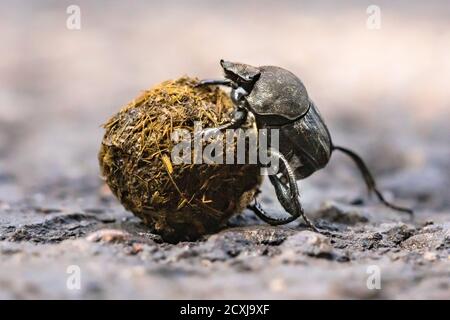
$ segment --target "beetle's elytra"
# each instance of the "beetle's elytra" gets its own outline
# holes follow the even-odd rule
[[[281,175],[269,175],[270,180],[274,187],[278,200],[290,216],[282,219],[272,217],[265,212],[257,202],[249,207],[258,217],[270,224],[277,225],[289,223],[301,216],[311,229],[318,231],[311,221],[307,218],[299,201],[299,193],[296,181],[307,177],[316,171],[326,166],[329,161],[333,151],[338,150],[349,156],[355,163],[361,172],[369,191],[373,192],[383,204],[393,209],[413,214],[410,209],[399,207],[386,201],[376,186],[375,181],[361,157],[351,150],[333,144],[329,131],[315,105],[309,97],[306,89],[301,80],[291,72],[282,68],[274,66],[266,66],[256,67],[241,63],[237,63],[221,60],[220,63],[223,69],[225,78],[217,80],[202,80],[199,85],[224,85],[231,88],[231,98],[236,107],[233,119],[227,124],[221,126],[216,130],[222,130],[230,128],[239,128],[245,121],[249,112],[254,115],[258,129],[267,128],[279,128],[281,145],[279,150],[270,149],[271,153],[281,161],[283,169]]]

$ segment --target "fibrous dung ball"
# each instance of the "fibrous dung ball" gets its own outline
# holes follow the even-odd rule
[[[261,181],[259,167],[254,164],[199,164],[193,160],[175,164],[171,157],[173,148],[176,144],[172,133],[182,128],[192,133],[196,122],[200,121],[203,128],[216,127],[230,120],[230,115],[233,108],[232,103],[227,94],[218,88],[202,87],[195,87],[197,80],[184,77],[174,81],[167,81],[145,92],[122,109],[104,125],[105,133],[99,154],[99,161],[102,175],[113,193],[128,211],[132,212],[165,240],[171,242],[186,240],[194,240],[205,234],[214,232],[220,229],[232,215],[239,212],[248,205]],[[203,147],[208,142],[201,142]]]

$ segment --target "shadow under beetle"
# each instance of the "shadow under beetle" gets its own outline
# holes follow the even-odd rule
[[[275,189],[276,195],[280,203],[290,216],[282,219],[270,217],[262,208],[257,201],[248,207],[259,217],[264,221],[272,225],[280,225],[289,223],[301,216],[311,230],[319,231],[312,222],[307,218],[299,201],[299,191],[296,181],[306,178],[316,171],[325,167],[329,161],[333,151],[338,150],[346,154],[354,161],[361,172],[369,191],[374,193],[383,204],[393,209],[413,214],[411,210],[394,205],[385,200],[381,192],[377,189],[375,181],[361,157],[349,149],[333,145],[329,131],[315,105],[308,96],[307,90],[299,78],[287,70],[274,66],[266,66],[256,67],[245,64],[221,60],[220,63],[224,71],[225,79],[213,80],[203,80],[197,85],[223,85],[231,88],[231,98],[235,106],[233,117],[230,122],[213,130],[237,129],[245,123],[249,111],[253,114],[258,129],[279,129],[279,137],[281,142],[279,150],[269,149],[270,153],[281,161],[282,175],[269,175],[270,180]]]

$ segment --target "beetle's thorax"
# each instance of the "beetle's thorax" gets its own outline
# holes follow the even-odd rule
[[[283,117],[289,120],[294,120],[299,118],[308,112],[309,106],[309,98],[305,87],[299,78],[289,71],[279,67],[269,66],[263,66],[259,68],[261,72],[259,79],[257,80],[246,98],[248,102],[250,110],[257,115],[262,116]]]

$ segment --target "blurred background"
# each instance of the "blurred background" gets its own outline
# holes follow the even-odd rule
[[[277,65],[289,69],[302,79],[327,122],[337,144],[346,145],[360,151],[378,174],[391,173],[400,168],[414,170],[422,180],[431,180],[435,186],[447,176],[428,167],[429,157],[436,153],[436,161],[445,162],[449,155],[450,67],[450,3],[446,1],[411,2],[407,1],[240,1],[108,1],[0,1],[0,169],[0,199],[19,199],[35,188],[83,179],[98,177],[97,153],[103,132],[100,125],[110,116],[142,91],[164,80],[186,75],[203,78],[221,76],[219,60],[223,58],[255,65]],[[81,29],[72,31],[67,26],[67,7],[77,5],[81,10]],[[380,29],[369,29],[367,22],[371,15],[367,10],[373,3],[380,8]]]

